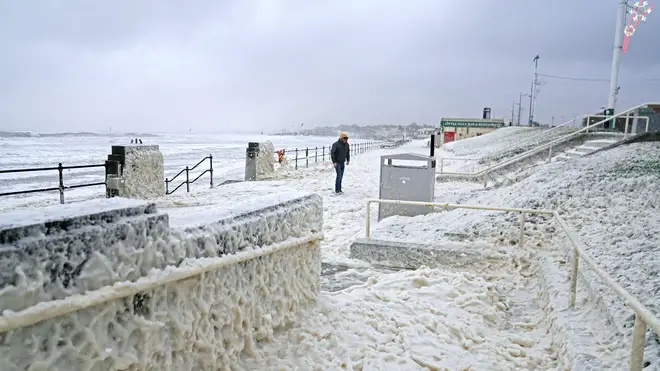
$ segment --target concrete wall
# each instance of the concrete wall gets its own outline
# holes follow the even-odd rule
[[[0,318],[0,357],[3,361],[2,370],[229,370],[240,354],[249,354],[257,341],[269,339],[275,330],[291,323],[296,310],[314,300],[319,290],[321,266],[318,241],[275,246],[297,237],[313,236],[322,233],[322,198],[317,195],[302,195],[286,199],[251,200],[259,209],[249,208],[215,220],[205,211],[189,215],[191,224],[170,227],[168,216],[147,202],[117,198],[64,205],[0,215],[0,308],[4,309]],[[207,273],[189,275],[203,268]],[[173,282],[171,277],[186,277]]]

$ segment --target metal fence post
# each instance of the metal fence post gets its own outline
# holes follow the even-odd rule
[[[326,161],[325,160],[325,146],[323,146],[322,149],[322,162]]]
[[[306,147],[305,151],[306,167],[310,166],[309,165],[309,149],[310,148]]]
[[[189,179],[189,168],[187,165],[185,169],[186,177],[186,188],[188,193],[190,190],[189,184],[190,186]]]
[[[167,177],[165,180],[165,185],[166,195],[169,195],[169,181]]]
[[[525,214],[523,211],[520,215],[520,226],[519,245],[521,247],[523,247],[524,241],[524,232],[525,218]]]
[[[295,150],[295,170],[299,169],[298,168],[298,153],[299,151],[297,147]]]
[[[209,156],[209,160],[210,166],[209,164],[210,180],[210,188],[212,188],[214,187],[213,176],[213,157],[211,153]]]
[[[646,323],[642,319],[638,313],[636,313],[635,316],[632,341],[631,358],[629,368],[630,371],[642,371],[643,367],[644,359],[644,351],[646,336]]]
[[[550,146],[549,149],[548,157],[547,162],[549,163],[551,162],[552,154],[552,146]]]
[[[573,254],[571,274],[570,280],[569,307],[574,309],[576,299],[577,281],[579,261],[579,253],[576,247],[573,247]]]
[[[318,163],[318,147],[315,147],[315,163]]]
[[[63,167],[62,163],[58,163],[59,186],[60,204],[64,204],[64,194],[63,175]]]

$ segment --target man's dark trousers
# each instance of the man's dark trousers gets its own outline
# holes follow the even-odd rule
[[[340,163],[336,163],[335,169],[337,174],[336,179],[335,188],[335,192],[340,192],[342,189],[342,181],[345,167],[345,163],[343,162],[338,162]]]

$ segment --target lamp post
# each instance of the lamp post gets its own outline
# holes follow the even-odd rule
[[[614,39],[613,52],[607,109],[609,114],[614,114],[615,106],[619,90],[618,82],[618,78],[621,54],[626,51],[631,37],[632,37],[640,21],[645,21],[647,17],[651,12],[653,6],[646,1],[639,0],[628,6],[628,0],[618,0],[618,6],[616,18],[616,23]],[[628,8],[630,8],[630,17],[627,24],[624,29],[624,22]]]

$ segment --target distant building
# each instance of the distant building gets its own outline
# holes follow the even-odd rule
[[[505,126],[505,123],[503,119],[481,119],[459,118],[442,118],[440,122],[440,127],[437,131],[436,143],[445,143],[468,138],[479,136]]]
[[[415,136],[418,139],[423,139],[428,138],[432,135],[435,134],[436,130],[435,128],[421,128],[416,131]]]

